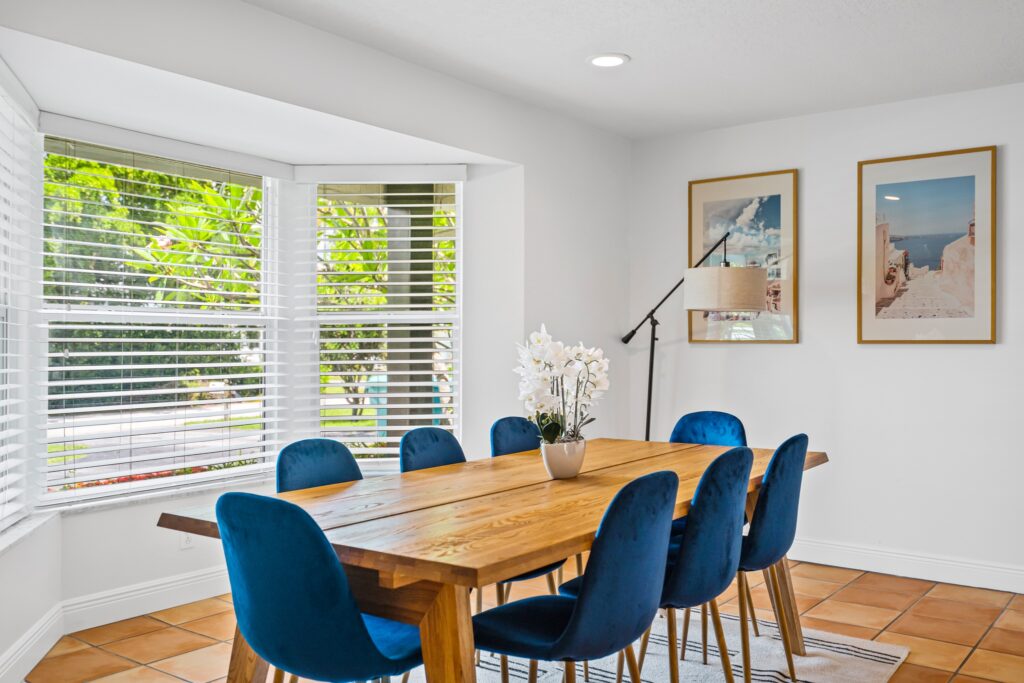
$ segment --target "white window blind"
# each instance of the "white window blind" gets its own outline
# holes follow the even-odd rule
[[[28,510],[30,468],[27,459],[26,426],[28,331],[29,238],[33,221],[37,221],[38,201],[38,167],[39,145],[37,133],[0,91],[0,532],[26,515]]]
[[[263,223],[263,182],[259,177],[49,137],[46,141],[43,226],[43,315],[48,337],[45,442],[39,450],[45,459],[45,502],[116,494],[244,473],[260,468],[279,449],[275,329],[274,259]]]
[[[459,183],[426,183],[418,184],[323,184],[318,187],[317,264],[317,321],[320,362],[320,434],[345,442],[358,457],[394,457],[402,434],[417,426],[439,426],[459,435],[460,309],[460,220]]]

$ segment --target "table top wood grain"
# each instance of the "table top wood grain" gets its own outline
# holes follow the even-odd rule
[[[701,475],[714,458],[729,449],[725,447],[609,439],[588,441],[583,469],[578,478],[550,481],[537,450],[408,473],[374,477],[354,482],[278,494],[281,498],[300,505],[316,519],[345,565],[377,571],[383,586],[395,588],[423,580],[467,586],[484,586],[589,549],[605,508],[617,492],[631,480],[651,472],[670,469],[681,477],[674,516],[685,516]],[[213,537],[218,536],[213,508],[209,507],[165,512],[157,523],[162,527]],[[755,456],[749,487],[756,492],[774,450],[753,448]],[[825,452],[808,452],[805,468],[810,469],[829,461]]]

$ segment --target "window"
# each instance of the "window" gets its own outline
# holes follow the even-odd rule
[[[38,166],[38,135],[0,91],[0,532],[27,514],[28,503],[26,399],[27,313],[28,283],[31,279],[28,242],[33,221],[37,221],[38,199],[36,173]]]
[[[274,330],[274,265],[263,223],[263,180],[259,177],[49,137],[45,144],[43,235],[43,316],[48,337],[43,502],[100,496],[250,472],[278,451]]]
[[[402,434],[414,427],[436,425],[459,435],[459,360],[461,336],[459,326],[459,208],[458,184],[323,184],[318,189],[317,261],[317,319],[320,365],[320,434],[345,442],[358,457],[394,457]]]

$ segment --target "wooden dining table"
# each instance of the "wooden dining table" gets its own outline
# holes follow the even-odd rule
[[[621,488],[641,475],[662,470],[676,471],[680,479],[674,517],[685,517],[701,475],[714,458],[729,449],[720,446],[611,439],[589,440],[581,473],[574,479],[551,481],[536,450],[429,469],[277,494],[307,511],[320,526],[337,553],[358,604],[364,612],[419,626],[427,681],[434,683],[468,683],[476,680],[470,592],[589,550],[606,507]],[[226,679],[231,683],[265,681],[269,665],[252,651],[237,628]],[[164,512],[157,523],[161,527],[215,538],[219,537],[214,509],[210,507]],[[748,509],[752,507],[773,449],[756,449],[748,490]],[[795,603],[787,571],[779,571],[784,610],[795,617]],[[828,462],[824,452],[808,452],[806,470]],[[803,653],[802,637],[797,619],[793,651]]]

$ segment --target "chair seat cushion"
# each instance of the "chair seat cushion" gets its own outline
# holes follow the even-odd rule
[[[582,583],[583,577],[579,576],[564,583],[559,586],[558,590],[561,595],[574,598],[578,597]]]
[[[372,639],[377,647],[383,655],[395,663],[395,670],[382,675],[397,675],[416,667],[422,664],[422,659],[419,629],[415,626],[363,613],[363,620]],[[338,647],[344,647],[343,643]]]
[[[511,578],[501,583],[505,583],[514,582],[527,580],[543,576],[555,571],[565,564],[565,560],[563,560],[558,562],[532,570]]]
[[[477,649],[505,655],[549,661],[552,647],[562,635],[572,615],[576,602],[574,598],[562,596],[540,596],[517,601],[485,611],[473,617],[474,635]]]

